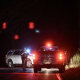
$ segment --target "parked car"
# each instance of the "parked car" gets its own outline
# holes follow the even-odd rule
[[[7,52],[9,53],[6,54],[6,63],[10,69],[11,68],[12,68],[16,66],[22,66],[22,62],[21,55],[24,51],[19,49],[15,50],[11,50]],[[33,62],[32,55],[28,55],[28,57],[26,67],[32,67]]]

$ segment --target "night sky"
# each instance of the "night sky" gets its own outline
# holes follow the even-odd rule
[[[61,0],[52,0],[54,1],[46,0],[21,0],[23,1],[17,0],[0,0],[0,51],[3,52],[6,50],[19,48],[23,48],[28,46],[35,49],[39,44],[43,43],[48,40],[53,42],[53,44],[57,44],[58,46],[67,50],[72,50],[78,48],[78,34],[78,21],[77,16],[78,18],[78,13],[77,2],[73,0],[65,0],[67,1]],[[28,28],[28,23],[31,21],[35,23],[35,28],[31,30],[31,29]],[[7,29],[3,30],[2,27],[3,22],[7,22]],[[16,34],[18,34],[20,36],[19,40],[14,40],[13,36]],[[40,30],[40,33],[35,33],[36,28],[37,29]]]

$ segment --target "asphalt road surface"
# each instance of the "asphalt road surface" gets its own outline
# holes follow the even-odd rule
[[[22,68],[16,68],[12,70],[11,70],[7,68],[0,68],[0,80],[62,80],[60,76],[60,74],[59,74],[57,69],[42,69],[41,72],[37,73],[34,73],[33,68],[27,68],[25,72],[23,72]]]

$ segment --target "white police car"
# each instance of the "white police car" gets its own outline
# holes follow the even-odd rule
[[[6,55],[6,64],[10,67],[8,68],[13,68],[15,66],[22,66],[22,62],[21,55],[23,52],[24,51],[19,49],[17,50],[12,50],[8,51],[8,53]],[[33,58],[32,55],[28,55],[28,57],[26,67],[32,67],[33,62]]]

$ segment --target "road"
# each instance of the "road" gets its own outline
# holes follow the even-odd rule
[[[42,69],[42,71],[38,73],[34,73],[33,70],[34,69],[26,69],[26,70],[24,73],[21,68],[16,68],[12,70],[11,70],[7,68],[0,68],[0,80],[62,80],[59,73],[56,71],[52,69],[50,70],[51,69],[45,70],[47,69]]]

